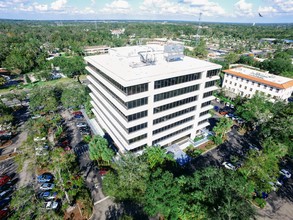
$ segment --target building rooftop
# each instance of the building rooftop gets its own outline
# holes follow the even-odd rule
[[[240,66],[238,66],[238,67],[226,70],[223,72],[227,73],[254,81],[271,86],[282,89],[285,89],[293,86],[293,79],[276,75],[265,72],[259,70],[251,69],[246,67]]]
[[[178,48],[176,46],[168,51],[168,53],[164,52],[164,46],[158,45],[152,45],[134,46],[114,48],[109,49],[109,53],[107,54],[85,57],[85,60],[89,62],[96,67],[117,81],[131,84],[138,80],[141,81],[143,78],[147,82],[154,78],[162,77],[163,75],[167,75],[171,77],[185,72],[187,74],[199,72],[209,69],[218,69],[222,67],[220,65],[197,59],[185,56],[183,56],[183,45],[177,44]],[[167,58],[171,58],[168,63]]]

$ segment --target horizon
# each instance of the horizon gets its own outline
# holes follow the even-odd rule
[[[198,21],[201,13],[201,22],[250,23],[293,23],[293,1],[281,0],[228,0],[224,1],[216,0],[122,0],[86,0],[82,1],[72,0],[41,0],[36,2],[35,0],[0,0],[0,7],[1,19],[24,20],[154,20],[189,21]]]

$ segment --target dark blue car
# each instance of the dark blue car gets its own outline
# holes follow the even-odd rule
[[[43,183],[52,182],[54,177],[52,174],[48,173],[45,173],[37,177],[38,184],[39,183]]]
[[[74,115],[74,118],[79,119],[84,118],[84,116],[82,115]]]

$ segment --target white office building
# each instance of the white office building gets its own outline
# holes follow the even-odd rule
[[[220,65],[184,56],[182,45],[168,44],[164,46],[155,45],[123,47],[110,49],[108,54],[84,57],[87,64],[86,68],[89,73],[88,78],[90,82],[89,87],[91,91],[90,95],[92,99],[93,111],[96,117],[96,121],[111,137],[122,152],[129,151],[139,151],[146,145],[150,146],[154,145],[167,146],[189,138],[193,139],[198,132],[209,125],[208,120],[211,116],[208,111],[213,108],[210,101],[214,99],[213,91],[217,90],[216,82],[219,78]]]
[[[291,95],[293,91],[293,79],[276,75],[270,74],[267,72],[256,69],[252,67],[246,66],[238,65],[234,67],[224,71],[225,73],[223,82],[222,87],[226,90],[240,96],[250,98],[257,92],[261,92],[270,97],[270,101],[279,100],[287,100]]]

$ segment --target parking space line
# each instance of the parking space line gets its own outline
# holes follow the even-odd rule
[[[98,204],[108,199],[110,197],[108,196],[98,201],[94,202],[94,205]]]

